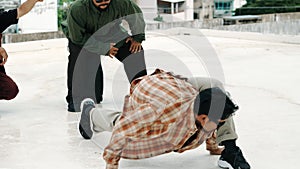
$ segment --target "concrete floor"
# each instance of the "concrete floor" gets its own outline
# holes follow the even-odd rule
[[[236,114],[235,121],[239,136],[238,143],[253,169],[297,169],[298,156],[300,149],[298,145],[300,141],[300,90],[297,86],[300,82],[300,36],[271,35],[205,30],[183,29],[182,28],[156,32],[147,32],[147,39],[143,44],[145,49],[147,65],[150,71],[158,67],[188,76],[213,76],[225,82],[226,88],[241,108]],[[20,92],[16,99],[9,101],[0,101],[0,169],[64,169],[68,168],[79,169],[96,169],[105,168],[105,163],[102,157],[103,149],[109,140],[110,133],[102,133],[96,136],[90,141],[83,140],[77,129],[80,114],[67,112],[65,98],[66,93],[67,39],[50,40],[10,44],[4,45],[10,56],[6,65],[7,72],[18,84]],[[144,160],[121,160],[120,169],[196,169],[218,169],[216,163],[219,156],[210,156],[203,145],[196,149],[180,154],[172,153]],[[117,61],[108,57],[101,57],[105,73],[105,92],[102,107],[121,109],[124,97],[129,87],[122,65]]]

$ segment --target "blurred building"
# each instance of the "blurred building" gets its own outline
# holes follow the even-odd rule
[[[154,20],[159,20],[168,22],[179,21],[186,21],[196,19],[201,19],[199,20],[207,19],[211,19],[215,17],[233,16],[234,10],[246,4],[246,0],[133,0],[140,6],[144,14],[144,16],[147,22],[150,22]]]
[[[161,17],[163,21],[169,22],[182,21],[193,20],[194,2],[194,0],[135,0],[135,1],[141,8],[144,14],[145,19],[149,21],[153,21],[156,17]]]
[[[201,20],[206,19],[212,19],[214,14],[215,8],[214,0],[194,0],[194,19],[199,19]]]
[[[229,16],[233,16],[235,14],[234,12],[236,8],[240,8],[241,7],[247,3],[246,0],[214,0],[215,8],[214,17],[220,17]]]
[[[149,22],[151,21],[158,16],[158,11],[157,0],[132,0],[135,2],[139,5],[143,12],[145,20]]]

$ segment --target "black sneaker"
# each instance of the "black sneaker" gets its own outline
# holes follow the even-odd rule
[[[90,113],[91,109],[95,108],[95,104],[93,100],[89,98],[87,98],[83,100],[80,107],[81,109],[81,118],[79,124],[79,131],[83,138],[87,139],[91,139],[91,138],[93,134],[93,130],[92,132],[91,126]]]
[[[229,169],[250,169],[250,165],[249,164],[244,157],[240,148],[238,147],[237,146],[237,150],[233,152],[229,151],[226,151],[226,147],[225,149],[222,153],[220,158],[218,162],[219,167]]]

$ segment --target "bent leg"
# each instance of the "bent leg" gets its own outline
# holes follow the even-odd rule
[[[95,108],[93,109],[92,109],[90,113],[91,113],[92,129],[96,132],[110,131],[111,132],[113,128],[116,121],[117,121],[121,114],[121,112],[117,112],[113,110],[111,110],[100,108]]]
[[[224,91],[225,91],[222,82],[216,79],[203,77],[190,77],[192,78],[188,78],[187,82],[188,82],[199,91],[202,91],[209,88],[218,87]]]
[[[79,54],[82,48],[74,44],[69,40],[68,41],[68,45],[69,53],[70,53],[68,57],[67,75],[67,83],[68,93],[66,97],[66,99],[67,103],[72,104],[73,104],[72,86],[73,80],[73,74],[76,62]]]
[[[80,52],[77,58],[72,71],[72,79],[68,78],[69,82],[71,85],[71,93],[75,111],[79,111],[79,106],[81,102],[84,98],[89,98],[93,99],[96,103],[100,103],[102,101],[103,87],[103,73],[101,65],[100,55],[90,52],[87,50],[83,48]]]
[[[96,103],[99,104],[103,99],[103,91],[104,87],[103,76],[103,71],[101,63],[101,59],[100,62],[100,64],[99,64],[96,76],[95,83],[95,91]]]
[[[238,136],[236,132],[234,123],[232,115],[231,118],[230,116],[222,126],[218,128],[217,133],[217,138],[216,140],[218,144],[219,144],[224,141],[229,140],[235,140],[239,137]]]
[[[141,77],[147,74],[145,61],[143,48],[140,52],[134,53],[132,53],[129,51],[131,42],[127,42],[129,43],[124,43],[124,45],[120,47],[116,56],[117,59],[124,64],[124,68],[128,79],[130,83],[135,79]]]
[[[16,97],[19,91],[19,90],[16,84],[10,77],[5,74],[1,72],[0,73],[0,100],[4,99],[5,100],[10,100]]]

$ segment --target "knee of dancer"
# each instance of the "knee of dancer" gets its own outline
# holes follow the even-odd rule
[[[8,94],[6,99],[9,100],[11,100],[15,98],[19,92],[18,86],[16,85],[14,85],[10,87],[10,92]]]

